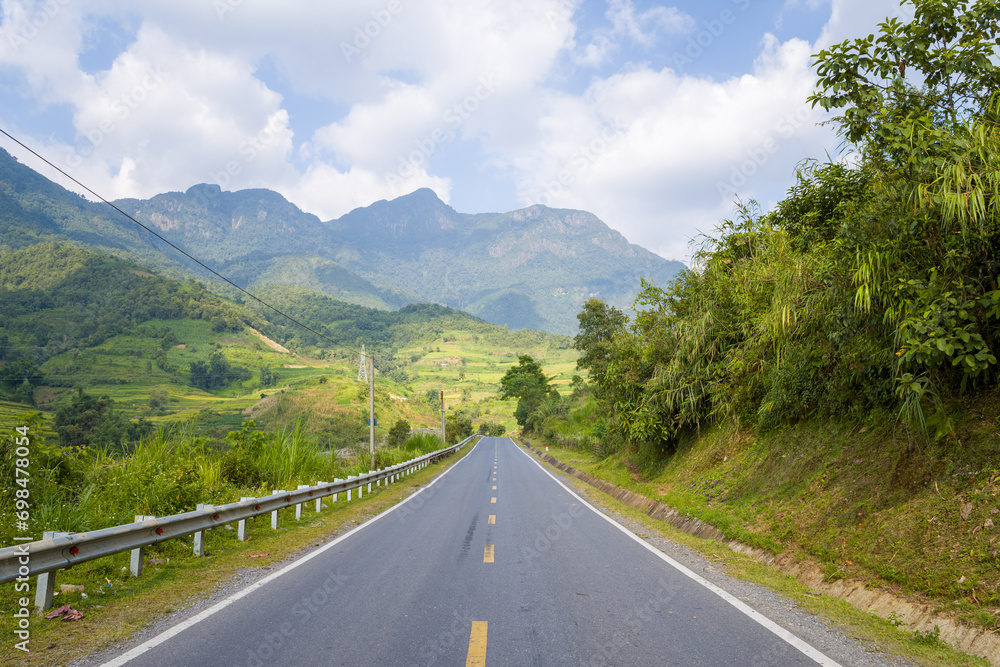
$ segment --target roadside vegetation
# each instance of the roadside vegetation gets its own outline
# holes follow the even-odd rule
[[[844,42],[816,55],[817,87],[809,102],[830,110],[851,157],[831,162],[803,161],[796,184],[773,210],[763,214],[754,202],[737,203],[737,216],[700,241],[693,266],[668,286],[646,284],[631,315],[593,299],[579,313],[578,367],[589,379],[568,393],[541,401],[522,422],[531,434],[579,461],[573,465],[709,521],[731,537],[768,550],[810,556],[824,565],[828,578],[857,577],[932,600],[978,627],[1000,628],[1000,392],[997,361],[1000,327],[1000,75],[995,56],[1000,40],[1000,3],[993,1],[915,0],[913,22],[886,21],[876,36]]]
[[[142,577],[132,577],[128,570],[129,552],[98,559],[59,573],[56,583],[55,606],[70,604],[85,615],[75,622],[36,619],[31,624],[31,653],[19,652],[10,641],[0,648],[0,662],[6,665],[47,667],[83,659],[115,642],[129,640],[136,632],[169,615],[182,613],[235,577],[260,576],[304,550],[314,548],[391,507],[472,450],[467,446],[457,455],[405,477],[396,484],[375,487],[360,500],[327,499],[321,512],[316,513],[312,502],[304,505],[302,518],[296,522],[293,509],[281,511],[279,530],[271,530],[269,515],[248,520],[248,541],[238,541],[236,530],[218,529],[206,533],[207,551],[203,558],[192,555],[192,536],[174,539],[146,548],[145,568]],[[6,586],[0,598],[0,608],[17,609],[13,586]],[[0,630],[11,637],[16,624],[11,614],[0,615]]]

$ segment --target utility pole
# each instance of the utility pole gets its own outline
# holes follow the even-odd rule
[[[371,469],[375,469],[375,456],[374,452],[375,446],[375,423],[374,400],[374,369],[373,358],[369,356],[367,359],[368,365],[369,399],[369,410],[370,440]]]
[[[442,443],[443,446],[447,446],[445,422],[446,424],[445,416],[445,412],[444,393],[442,389],[440,392],[441,414],[441,421]]]

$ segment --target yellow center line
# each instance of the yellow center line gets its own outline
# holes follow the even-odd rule
[[[466,667],[485,667],[485,658],[487,646],[488,623],[485,621],[473,621],[471,625],[470,637],[466,663]]]
[[[492,497],[491,499],[491,503],[494,504],[496,503],[496,497]]]
[[[496,485],[493,485],[492,490],[496,490],[497,486],[496,488]]]
[[[488,524],[495,524],[496,522],[496,515],[489,515],[488,520]]]
[[[484,563],[494,563],[494,545],[486,545],[484,552]]]

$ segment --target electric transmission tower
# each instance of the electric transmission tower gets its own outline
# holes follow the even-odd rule
[[[364,345],[363,343],[360,355],[360,361],[358,375],[358,381],[368,381],[367,371],[366,354]]]

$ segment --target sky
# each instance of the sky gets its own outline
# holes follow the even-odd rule
[[[145,197],[211,182],[227,190],[270,188],[324,220],[428,186],[460,213],[505,212],[536,204],[590,211],[630,240],[668,259],[689,260],[693,241],[735,214],[736,201],[756,200],[765,211],[783,197],[804,159],[839,159],[845,150],[823,113],[804,102],[816,83],[810,57],[829,44],[874,33],[880,20],[907,14],[896,0],[688,0],[665,4],[642,0],[147,0],[0,0],[0,126],[106,198]],[[2,136],[0,147],[72,191],[79,189]]]

